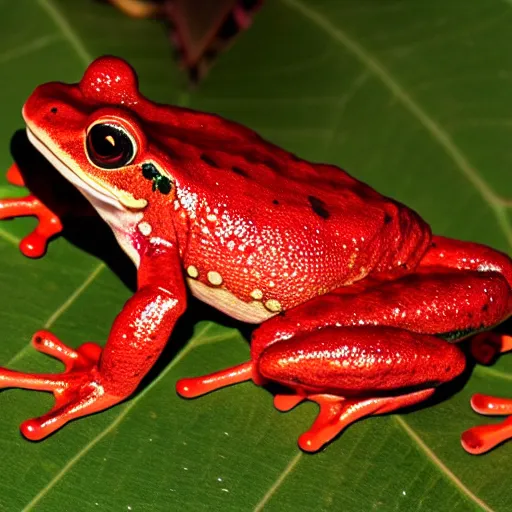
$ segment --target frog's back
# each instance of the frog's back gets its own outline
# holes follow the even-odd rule
[[[161,112],[155,117],[161,121],[149,126],[153,139],[162,140],[162,147],[175,149],[174,159],[183,182],[192,183],[197,187],[210,191],[236,189],[238,195],[247,195],[248,203],[252,199],[261,202],[269,198],[274,206],[277,199],[280,205],[292,208],[297,207],[314,215],[332,218],[347,214],[347,210],[377,209],[383,212],[380,216],[383,222],[387,215],[392,215],[406,207],[380,194],[335,165],[309,162],[267,141],[251,129],[216,115],[175,107],[152,104],[166,113],[164,117]]]
[[[341,169],[333,165],[311,163],[267,141],[251,129],[213,114],[205,113],[177,107],[152,104],[167,115],[155,114],[159,122],[152,123],[149,127],[154,139],[161,139],[163,147],[174,148],[184,170],[189,170],[188,179],[205,183],[231,180],[236,173],[249,181],[252,188],[257,185],[277,191],[275,185],[279,185],[278,190],[290,192],[290,198],[295,197],[296,188],[303,192],[308,186],[311,192],[318,191],[332,192],[343,191],[351,191],[365,200],[383,197],[367,185],[357,180]]]
[[[270,288],[280,283],[288,288],[287,296],[290,288],[302,288],[305,281],[316,280],[315,295],[360,279],[373,272],[385,271],[407,264],[413,268],[430,241],[430,230],[417,214],[405,206],[382,195],[334,165],[310,163],[266,141],[253,131],[216,116],[181,109],[175,121],[158,126],[154,138],[161,139],[163,148],[171,148],[178,197],[182,206],[189,209],[190,237],[187,243],[191,264],[196,266],[199,259],[207,260],[207,266],[221,269],[220,274],[232,275],[240,287],[239,272],[255,275],[267,275]],[[250,282],[246,289],[252,289],[262,284]]]

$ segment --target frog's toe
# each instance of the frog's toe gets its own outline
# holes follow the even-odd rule
[[[49,240],[54,236],[62,231],[63,227],[59,217],[49,209],[34,196],[30,195],[23,198],[9,198],[0,200],[0,219],[12,218],[26,216],[35,216],[38,220],[38,224],[34,231],[24,238],[20,243],[20,250],[26,257],[36,258],[45,254]]]
[[[76,350],[66,345],[51,332],[45,330],[41,330],[36,332],[32,338],[32,344],[36,350],[61,361],[66,366],[66,373],[75,370],[89,369],[98,363],[101,355],[102,349],[98,344],[90,342],[84,343]]]
[[[253,362],[248,362],[240,365],[217,372],[208,375],[195,378],[188,378],[180,379],[176,385],[176,390],[179,395],[185,398],[193,398],[201,396],[221,388],[238,383],[249,380],[253,377]]]
[[[497,397],[481,394],[475,394],[471,399],[471,406],[476,413],[488,415],[512,415],[512,399]]]
[[[35,333],[32,339],[32,344],[36,350],[61,361],[65,366],[65,371],[61,373],[47,374],[41,374],[21,372],[0,367],[0,388],[19,388],[32,390],[53,392],[55,394],[61,394],[79,380],[76,376],[79,372],[87,371],[96,365],[102,348],[92,343],[83,344],[77,351],[62,343],[54,334],[44,330]]]
[[[274,398],[273,402],[276,409],[282,412],[286,412],[291,410],[307,398],[305,395],[295,394],[277,394]]]
[[[508,416],[503,422],[496,424],[476,426],[464,432],[461,437],[461,443],[463,447],[468,453],[475,454],[482,454],[487,452],[499,444],[511,438],[512,438],[512,416]],[[512,415],[512,399],[497,397],[481,394],[475,394],[471,400],[471,406],[475,412],[485,415]]]
[[[476,426],[464,432],[461,437],[461,443],[463,447],[468,453],[476,455],[482,454],[487,452],[508,439],[512,438],[512,417],[509,417],[502,422],[497,424]]]
[[[70,421],[105,409],[119,402],[120,398],[111,396],[104,392],[103,387],[92,381],[89,375],[85,372],[76,372],[82,375],[77,375],[78,379],[72,378],[71,383],[67,382],[67,389],[54,393],[56,401],[54,407],[47,413],[39,417],[30,419],[21,424],[20,429],[23,436],[32,441],[38,441],[50,435],[61,428]]]
[[[38,233],[34,231],[22,239],[19,245],[20,250],[22,253],[24,255],[31,258],[38,258],[42,256],[46,253],[49,240]]]
[[[24,186],[25,184],[24,180],[17,165],[18,164],[13,164],[8,170],[6,174],[6,178],[8,182],[16,186]]]
[[[33,336],[32,343],[36,350],[59,360],[65,365],[65,371],[60,373],[46,374],[25,373],[4,368],[0,368],[0,388],[19,388],[31,390],[51,392],[55,398],[55,405],[49,412],[38,418],[33,418],[24,422],[20,428],[23,435],[28,439],[36,441],[48,436],[72,420],[107,408],[121,401],[122,397],[114,396],[107,393],[102,383],[103,381],[97,370],[102,348],[94,343],[85,343],[76,350],[67,346],[51,333],[42,329]]]

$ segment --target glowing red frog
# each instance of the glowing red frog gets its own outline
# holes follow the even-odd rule
[[[120,58],[102,57],[91,64],[79,84],[46,83],[37,88],[22,109],[31,143],[85,196],[112,229],[119,243],[138,268],[138,289],[116,318],[104,349],[92,342],[72,350],[46,331],[34,335],[35,348],[61,360],[67,369],[61,374],[35,375],[1,369],[0,386],[52,391],[57,403],[48,414],[21,424],[22,433],[29,439],[42,439],[71,420],[109,407],[129,397],[159,356],[186,304],[186,291],[241,321],[263,324],[253,332],[251,361],[206,377],[180,380],[176,389],[184,397],[194,397],[236,382],[252,379],[257,385],[273,380],[292,391],[275,397],[276,408],[286,411],[305,399],[318,402],[321,411],[311,429],[299,438],[300,448],[315,452],[356,419],[419,403],[432,395],[436,386],[457,377],[466,365],[462,352],[451,342],[494,326],[512,315],[512,260],[506,255],[478,244],[432,236],[428,225],[411,209],[378,193],[335,166],[309,163],[261,139],[255,132],[214,115],[153,103],[139,94],[135,72]],[[48,238],[62,229],[58,216],[33,197],[1,201],[0,216],[38,215],[41,224],[22,243],[22,250],[31,257],[43,254]],[[511,435],[502,425],[474,428],[462,435],[464,448],[480,454]],[[512,402],[477,396],[472,405],[482,413],[511,413]],[[512,349],[511,337],[491,335],[493,351]],[[12,182],[23,184],[15,165],[7,174]]]

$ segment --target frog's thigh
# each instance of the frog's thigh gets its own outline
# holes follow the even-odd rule
[[[394,327],[417,333],[433,335],[446,338],[457,338],[499,323],[506,317],[510,291],[506,280],[501,274],[466,271],[445,271],[412,274],[396,280],[383,282],[352,292],[350,287],[343,288],[309,301],[267,321],[254,332],[251,350],[254,361],[267,346],[279,341],[290,339],[321,329],[337,327]]]
[[[458,347],[434,336],[420,334],[396,328],[376,326],[355,327],[329,327],[316,331],[300,334],[292,338],[272,344],[262,351],[256,363],[258,374],[265,378],[296,389],[302,388],[310,392],[326,393],[344,397],[379,396],[433,387],[454,378],[464,370],[465,357]]]

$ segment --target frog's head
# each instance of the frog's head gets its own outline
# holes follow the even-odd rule
[[[26,122],[28,137],[35,147],[72,183],[81,191],[113,229],[118,239],[126,250],[130,252],[120,238],[127,239],[147,212],[148,206],[158,207],[159,202],[172,200],[174,194],[172,177],[163,170],[169,167],[161,160],[166,156],[148,143],[144,126],[146,112],[158,107],[144,98],[138,91],[137,77],[133,69],[123,60],[113,57],[102,57],[91,63],[79,84],[47,83],[39,86],[28,99],[23,109],[23,116]]]

